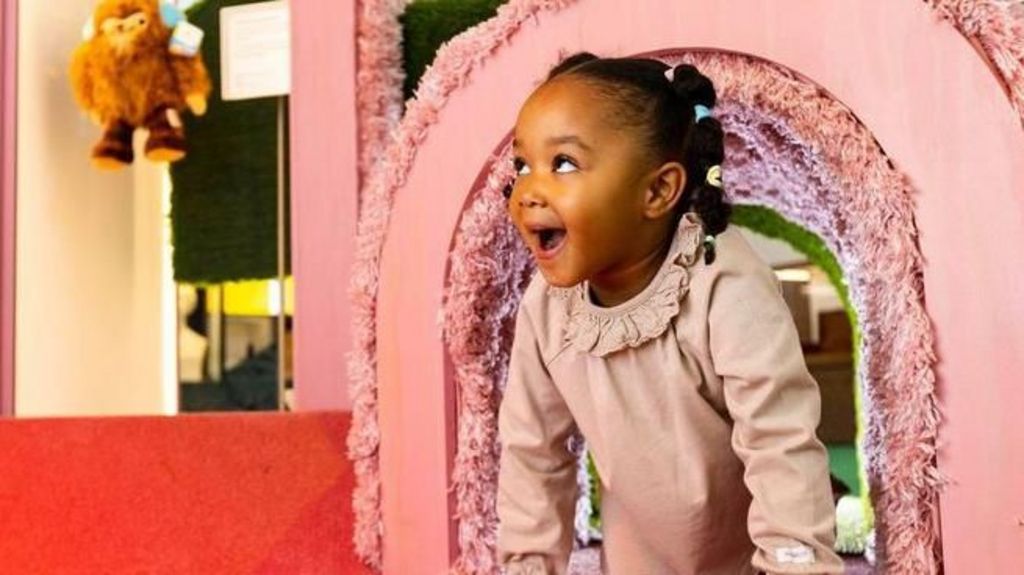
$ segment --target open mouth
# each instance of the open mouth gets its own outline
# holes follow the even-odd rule
[[[537,247],[536,254],[539,259],[549,259],[555,256],[564,244],[567,236],[565,228],[542,227],[531,230],[535,237]]]

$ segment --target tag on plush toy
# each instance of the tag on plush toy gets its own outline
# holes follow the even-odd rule
[[[90,40],[95,37],[95,27],[94,20],[92,16],[90,16],[83,26],[82,31],[82,40],[86,42]]]
[[[169,28],[174,28],[182,21],[186,20],[184,12],[177,7],[177,5],[168,0],[162,0],[160,4],[160,12],[161,18],[165,26]]]
[[[176,25],[170,41],[169,51],[175,55],[187,57],[195,56],[199,51],[204,35],[203,30],[196,26],[186,21],[181,21]]]

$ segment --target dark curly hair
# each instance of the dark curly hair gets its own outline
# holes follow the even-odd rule
[[[706,236],[715,236],[726,229],[732,208],[724,198],[722,188],[708,184],[706,178],[708,169],[724,161],[724,139],[721,124],[713,117],[706,116],[696,121],[695,106],[702,105],[710,109],[716,105],[716,92],[712,82],[692,65],[684,64],[675,67],[671,83],[665,76],[669,66],[657,60],[645,58],[600,58],[589,52],[579,52],[565,59],[550,70],[547,80],[566,75],[577,76],[591,82],[600,92],[612,99],[619,113],[615,116],[622,125],[641,130],[652,158],[657,161],[678,161],[687,171],[686,183],[675,213],[675,223],[686,211],[695,211],[702,222]],[[705,242],[705,262],[709,264],[715,260],[714,241]]]

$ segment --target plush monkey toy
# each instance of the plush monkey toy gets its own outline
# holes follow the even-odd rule
[[[195,115],[204,114],[212,85],[198,50],[197,29],[184,29],[184,17],[169,0],[100,0],[94,11],[88,37],[74,52],[70,68],[70,77],[76,101],[105,132],[92,151],[93,164],[101,169],[117,169],[133,162],[132,134],[139,127],[149,131],[144,153],[149,160],[160,162],[175,162],[185,156],[185,138],[179,113],[187,108]]]

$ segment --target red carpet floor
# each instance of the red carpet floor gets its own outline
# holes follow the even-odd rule
[[[0,573],[14,575],[179,575],[186,574],[219,575],[360,575],[366,572],[353,555],[351,545],[353,472],[344,454],[344,440],[350,419],[344,412],[298,414],[220,414],[167,417],[0,419]]]
[[[351,544],[353,517],[350,502],[355,479],[343,445],[351,417],[345,412],[293,414],[229,413],[168,417],[0,419],[0,575],[369,575],[354,555]],[[599,574],[597,547],[574,554],[573,575]],[[860,575],[873,573],[863,561],[849,561],[846,573]]]

